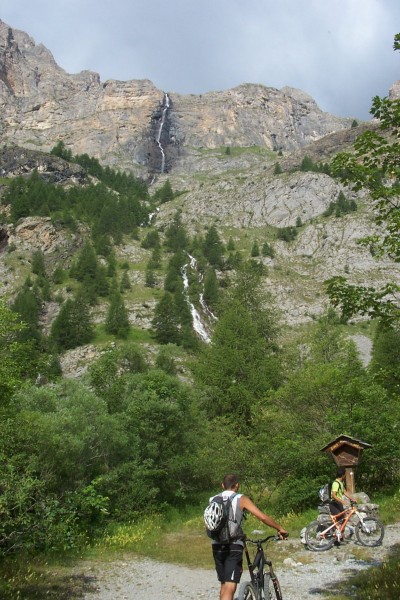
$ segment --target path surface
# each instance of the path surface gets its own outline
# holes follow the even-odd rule
[[[93,583],[93,591],[85,594],[85,600],[175,600],[219,600],[219,587],[214,570],[193,569],[181,566],[162,563],[147,559],[130,559],[88,565],[85,574]],[[336,582],[346,580],[352,573],[380,563],[388,553],[393,545],[400,543],[400,523],[387,526],[382,546],[372,549],[365,548],[352,541],[333,548],[327,552],[317,553],[305,550],[300,541],[294,540],[279,543],[279,557],[276,570],[280,581],[284,600],[314,599],[323,598],[322,591],[326,590]],[[244,573],[242,580],[247,579]]]

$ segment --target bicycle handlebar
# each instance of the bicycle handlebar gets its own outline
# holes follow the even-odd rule
[[[254,544],[263,544],[271,540],[277,541],[281,541],[283,539],[287,539],[288,536],[285,536],[285,538],[283,538],[279,535],[271,535],[264,538],[255,540],[245,537],[245,542],[248,542]]]

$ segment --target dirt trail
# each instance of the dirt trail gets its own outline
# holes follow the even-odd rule
[[[127,560],[119,560],[108,563],[94,563],[86,565],[84,575],[92,580],[92,591],[85,594],[85,600],[175,600],[219,600],[219,587],[214,570],[193,569],[177,565],[166,564],[148,559],[139,559],[131,558]],[[400,543],[400,523],[387,526],[382,546],[371,549],[365,548],[352,541],[345,543],[326,552],[318,553],[305,550],[299,540],[291,540],[279,543],[279,556],[276,569],[281,585],[284,600],[294,600],[323,597],[322,591],[335,586],[335,582],[346,580],[352,573],[380,563],[394,545]],[[248,578],[245,571],[242,581]]]

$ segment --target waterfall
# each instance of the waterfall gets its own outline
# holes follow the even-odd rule
[[[211,339],[202,321],[200,314],[190,300],[188,291],[189,285],[187,271],[189,264],[191,268],[197,268],[197,262],[195,258],[188,254],[190,263],[186,263],[182,268],[182,276],[184,288],[185,296],[187,302],[190,309],[193,321],[193,327],[195,331],[204,342],[210,343]],[[201,306],[205,305],[204,299],[200,298]]]
[[[160,140],[161,140],[162,131],[164,126],[167,112],[170,106],[170,102],[169,97],[167,93],[165,93],[164,96],[162,113],[161,120],[158,132],[156,139],[156,143],[158,144],[161,154],[161,167],[160,172],[164,174],[165,166],[165,153],[162,145]]]

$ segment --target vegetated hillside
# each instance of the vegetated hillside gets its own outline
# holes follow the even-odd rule
[[[235,254],[263,265],[264,286],[281,312],[282,321],[291,326],[305,324],[318,318],[329,307],[323,284],[326,279],[337,274],[345,274],[352,282],[374,284],[389,278],[398,278],[398,266],[390,261],[375,258],[368,249],[358,245],[358,239],[371,232],[372,221],[362,194],[356,195],[345,189],[324,171],[323,163],[316,164],[307,160],[308,150],[304,149],[298,170],[273,173],[274,165],[290,161],[290,155],[283,157],[277,152],[251,147],[200,151],[199,164],[203,158],[208,167],[199,173],[172,173],[159,176],[148,194],[145,184],[139,184],[138,198],[143,208],[139,219],[124,231],[108,231],[111,249],[99,251],[99,261],[109,268],[110,251],[116,266],[109,280],[110,287],[115,276],[120,284],[123,276],[128,279],[123,296],[130,324],[136,332],[135,336],[151,346],[157,343],[151,335],[155,308],[163,293],[171,250],[164,246],[166,233],[179,212],[181,222],[191,237],[203,238],[214,226],[221,239],[225,264],[214,265],[220,285],[225,286],[235,271]],[[51,290],[49,298],[43,300],[39,318],[44,330],[48,334],[63,302],[72,297],[78,283],[68,274],[87,241],[93,239],[93,227],[98,230],[100,215],[92,222],[83,209],[72,209],[74,225],[69,222],[71,216],[61,206],[58,213],[43,206],[39,206],[10,223],[10,207],[5,206],[2,230],[2,251],[0,256],[1,294],[11,300],[15,298],[27,277],[32,277],[32,257],[37,252],[42,253]],[[25,180],[34,173],[50,187],[65,193],[72,189],[83,190],[101,184],[93,174],[101,164],[84,156],[84,167],[54,155],[8,146],[1,151],[2,187],[3,198],[14,178],[22,175]],[[65,351],[62,360],[64,372],[78,374],[85,371],[87,364],[98,356],[96,345]],[[110,299],[105,293],[91,308],[92,318],[100,329],[104,326]],[[194,269],[190,278],[190,300],[200,311],[198,274]],[[160,256],[154,264],[155,245],[146,241],[152,233],[159,236]],[[55,283],[53,275],[60,268],[64,274],[63,280]],[[120,195],[109,188],[111,202]],[[213,323],[204,316],[210,334]],[[97,338],[101,345],[105,342],[103,335]],[[341,147],[335,138],[334,150]],[[344,199],[344,206],[340,207],[339,198]]]
[[[370,233],[373,226],[366,199],[347,190],[329,175],[329,161],[334,154],[350,145],[363,129],[376,127],[375,123],[360,125],[323,113],[306,93],[289,87],[279,90],[249,83],[230,90],[195,96],[166,95],[147,81],[101,82],[97,74],[86,72],[71,76],[58,66],[49,51],[26,34],[0,22],[0,92],[4,107],[1,118],[4,140],[11,139],[20,146],[5,145],[0,158],[5,193],[12,177],[27,176],[37,171],[40,179],[62,190],[70,206],[51,207],[53,200],[38,202],[37,209],[15,208],[10,222],[10,206],[4,208],[1,265],[1,294],[13,300],[29,274],[33,252],[42,252],[48,277],[57,269],[65,271],[65,280],[54,285],[50,299],[44,299],[39,318],[48,333],[63,301],[72,297],[78,284],[68,275],[87,240],[96,240],[99,262],[113,274],[109,253],[117,264],[115,276],[129,280],[123,295],[130,323],[148,337],[157,302],[163,294],[170,249],[164,247],[166,230],[173,224],[177,211],[189,235],[201,239],[214,226],[221,239],[225,264],[214,265],[220,286],[228,285],[238,259],[251,259],[262,265],[264,285],[281,311],[283,321],[290,326],[308,323],[322,314],[328,305],[323,284],[330,276],[345,274],[352,283],[375,284],[398,277],[398,267],[390,261],[374,257],[368,248],[357,245],[360,238]],[[112,165],[116,172],[141,174],[145,180],[133,194],[127,188],[115,186],[105,165]],[[105,202],[72,197],[71,189],[90,190],[101,181],[109,189],[107,193],[99,186]],[[91,308],[92,318],[99,327],[106,318],[109,299],[106,294]],[[198,308],[201,286],[192,272],[187,298]],[[124,226],[105,207],[114,201],[125,211]],[[146,242],[149,232],[159,235],[161,256],[154,259],[155,246]],[[63,151],[56,157],[36,149],[48,151],[61,143]],[[133,201],[137,215],[131,223],[126,211]],[[102,234],[109,236],[105,249],[100,240]],[[88,202],[88,208],[77,210],[78,203]],[[70,162],[80,155],[80,165]],[[161,168],[162,155],[165,159],[164,173]],[[41,189],[39,195],[46,196],[48,191]],[[119,223],[112,227],[114,217]]]

